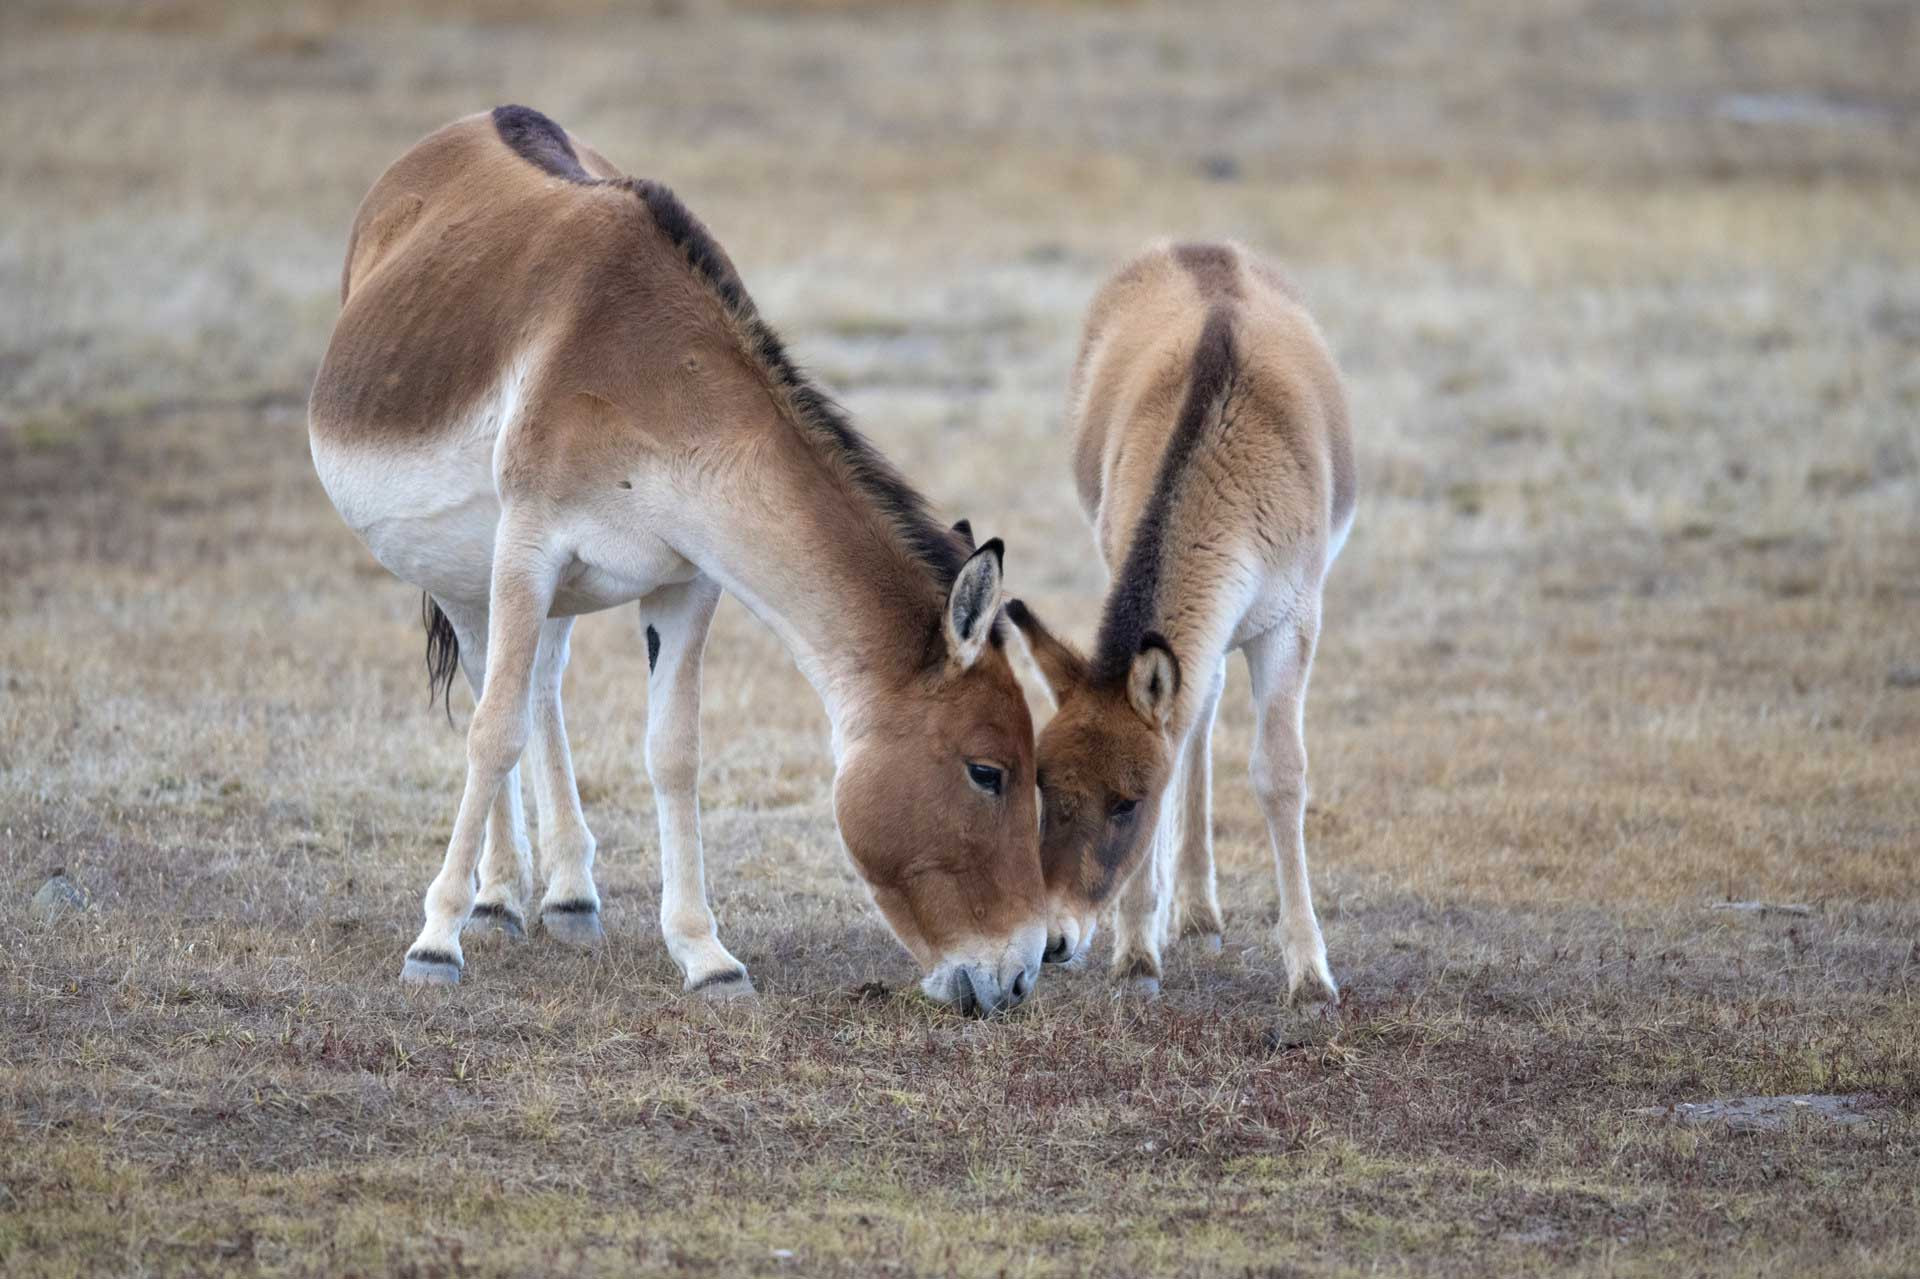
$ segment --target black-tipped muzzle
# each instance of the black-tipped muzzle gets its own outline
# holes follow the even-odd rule
[[[952,1007],[964,1016],[984,1017],[1009,1011],[1023,1002],[1033,987],[1032,977],[1025,971],[1018,973],[1005,993],[996,996],[982,993],[981,983],[977,983],[972,968],[963,966],[956,969],[950,988]],[[990,979],[983,983],[990,988],[994,985]]]
[[[979,999],[970,973],[963,967],[957,971],[954,982],[955,997],[953,1003],[956,1010],[964,1016],[983,1016],[985,1011]]]

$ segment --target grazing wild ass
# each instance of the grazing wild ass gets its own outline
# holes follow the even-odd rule
[[[1053,916],[1047,959],[1068,961],[1085,953],[1099,909],[1112,902],[1114,975],[1157,992],[1163,943],[1172,928],[1199,935],[1217,950],[1222,925],[1211,844],[1210,735],[1230,651],[1246,653],[1257,721],[1251,778],[1273,840],[1282,902],[1279,931],[1291,996],[1312,985],[1326,999],[1338,998],[1311,898],[1303,836],[1306,783],[1303,707],[1320,624],[1323,579],[1352,526],[1355,487],[1347,409],[1337,369],[1315,324],[1279,272],[1236,245],[1157,245],[1131,261],[1099,291],[1089,315],[1072,379],[1069,408],[1078,492],[1113,580],[1092,654],[1086,656],[1054,635],[1017,600],[1008,606],[1058,704],[1037,745],[1043,819],[1042,856]]]
[[[382,565],[429,596],[429,665],[440,679],[462,668],[478,699],[467,736],[467,779],[444,863],[425,896],[425,925],[404,960],[405,981],[458,981],[465,925],[521,933],[534,884],[517,768],[526,746],[539,815],[545,929],[565,942],[598,943],[600,904],[559,701],[574,616],[638,600],[650,666],[646,760],[658,807],[662,866],[661,930],[690,992],[750,993],[746,970],[721,943],[706,893],[696,790],[701,659],[711,617],[724,588],[778,634],[826,705],[836,766],[833,810],[846,847],[887,924],[924,969],[927,994],[973,1012],[1012,1007],[1035,983],[1046,933],[1029,715],[1001,641],[1001,544],[935,524],[920,497],[788,359],[717,242],[665,186],[628,178],[537,111],[507,106],[448,125],[399,158],[367,195],[354,222],[342,283],[343,307],[311,397],[311,449],[319,477],[337,508]]]

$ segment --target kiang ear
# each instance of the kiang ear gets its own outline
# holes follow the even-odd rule
[[[1142,637],[1140,648],[1133,659],[1128,673],[1127,688],[1129,699],[1138,713],[1156,728],[1165,728],[1180,686],[1180,669],[1178,660],[1163,636],[1151,631]]]
[[[950,669],[964,670],[971,667],[986,647],[1001,603],[1003,542],[995,537],[974,552],[961,568],[953,583],[944,617],[943,628]]]
[[[1056,706],[1063,701],[1071,690],[1088,681],[1087,662],[1076,649],[1053,634],[1020,599],[1012,599],[1006,605],[1006,615],[1022,635],[1035,664],[1039,669]]]
[[[951,533],[970,554],[977,548],[970,522],[963,518],[951,526]]]

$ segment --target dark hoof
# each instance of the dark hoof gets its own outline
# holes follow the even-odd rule
[[[1340,1000],[1339,991],[1330,974],[1323,970],[1319,972],[1309,971],[1290,981],[1287,1000],[1290,1005],[1301,1007],[1319,1006],[1328,1010],[1336,1009]]]
[[[542,924],[548,934],[556,940],[568,945],[586,949],[595,949],[604,944],[605,936],[598,907],[591,902],[565,902],[543,907],[541,915]]]
[[[433,950],[418,950],[409,952],[405,959],[401,979],[405,985],[453,985],[459,982],[462,971],[461,961],[448,952]]]
[[[722,970],[695,981],[689,979],[684,988],[686,993],[699,995],[706,1000],[725,1003],[740,999],[750,1000],[757,999],[757,994],[745,969]]]
[[[515,941],[524,940],[526,933],[523,917],[510,907],[499,903],[480,903],[475,905],[462,931],[485,935],[498,934]]]
[[[1308,982],[1296,991],[1290,992],[1289,1002],[1294,1005],[1318,1009],[1325,1013],[1331,1014],[1336,1012],[1340,1003],[1340,994],[1336,988],[1317,982]]]
[[[1160,971],[1157,961],[1145,956],[1138,956],[1115,968],[1115,974],[1119,981],[1122,994],[1144,1000],[1157,999],[1161,991]]]

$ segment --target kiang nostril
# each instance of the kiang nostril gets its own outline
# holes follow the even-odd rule
[[[963,1016],[984,1015],[985,1009],[978,995],[978,991],[969,974],[962,969],[956,977],[956,1006]]]
[[[1031,985],[1027,972],[1023,970],[1014,978],[1011,989],[1014,1002],[1018,1003],[1024,999],[1028,993]]]
[[[1067,944],[1064,936],[1050,938],[1049,943],[1043,954],[1043,961],[1049,963],[1055,963],[1064,961],[1067,955]]]

